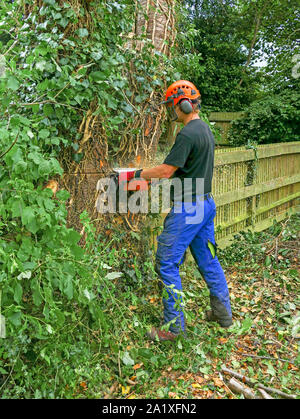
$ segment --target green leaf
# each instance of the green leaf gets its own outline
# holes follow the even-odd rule
[[[239,369],[241,365],[239,364],[241,363],[235,360],[232,360],[232,363],[233,367],[238,369],[238,367]]]
[[[20,85],[18,81],[15,77],[11,76],[8,78],[7,87],[10,89],[14,91],[18,90]]]
[[[242,322],[242,326],[239,332],[238,331],[238,335],[243,334],[250,330],[252,326],[253,322],[253,320],[249,317],[248,317]]]
[[[121,272],[112,272],[108,273],[105,277],[106,279],[113,280],[122,276],[124,274]]]
[[[8,139],[9,137],[9,133],[10,134],[8,130],[4,128],[0,128],[0,137],[3,142],[5,141],[5,143]]]
[[[76,163],[80,163],[80,162],[83,158],[84,157],[84,153],[76,153],[73,158]]]
[[[63,174],[63,170],[59,163],[57,159],[51,158],[50,162],[52,167],[53,172],[56,173],[57,173],[61,175]]]
[[[271,264],[271,259],[269,255],[267,256],[266,257],[265,262],[265,266],[270,266]]]
[[[64,190],[61,190],[57,192],[56,197],[60,200],[65,201],[70,197],[70,193],[68,191]]]
[[[72,229],[69,229],[67,232],[66,237],[66,241],[70,244],[77,244],[78,242],[81,238],[80,234],[76,231]]]
[[[30,232],[34,234],[39,230],[39,226],[35,217],[28,225],[27,227]]]
[[[208,364],[207,366],[203,366],[199,368],[199,371],[203,374],[209,374],[211,370],[211,368]]]
[[[106,77],[105,73],[99,71],[95,71],[90,74],[90,78],[95,81],[102,81],[106,80],[107,76]]]
[[[21,149],[19,148],[15,148],[13,151],[13,149],[7,154],[7,158],[10,158],[15,164],[21,161],[23,161],[23,154]]]
[[[32,222],[34,220],[35,216],[34,210],[30,207],[25,207],[23,211],[22,212],[21,219],[24,226],[25,224],[25,226]]]
[[[18,281],[17,283],[14,290],[14,299],[18,305],[21,302],[23,291],[21,284]]]
[[[58,23],[64,28],[68,25],[69,21],[68,19],[64,17],[64,18],[61,19]]]
[[[268,365],[267,373],[271,375],[272,376],[276,376],[277,372],[276,374],[276,371],[271,363],[270,362],[266,365]]]
[[[43,300],[38,286],[37,284],[33,291],[32,295],[34,304],[37,306],[39,306],[42,302]]]
[[[59,145],[61,140],[60,139],[59,137],[52,137],[51,140],[51,144],[58,145]]]
[[[299,277],[299,272],[295,269],[290,269],[288,272],[291,277],[295,278],[295,279]]]
[[[77,32],[78,34],[81,38],[86,37],[90,34],[89,33],[87,29],[85,28],[79,28]]]
[[[118,102],[112,97],[108,96],[107,100],[108,104],[107,107],[115,110],[118,108]]]
[[[92,52],[91,55],[92,58],[96,61],[100,60],[103,56],[103,52],[101,51],[95,51],[97,52]]]
[[[42,71],[44,71],[46,67],[47,63],[45,60],[41,60],[41,61],[36,62],[35,66],[37,70]]]
[[[68,298],[70,301],[73,297],[73,282],[72,277],[68,275],[65,279],[64,282],[64,293]]]
[[[53,114],[54,112],[54,110],[52,106],[48,104],[45,104],[43,107],[43,111],[44,115],[49,116]]]
[[[48,137],[49,137],[50,133],[50,131],[46,129],[41,129],[43,130],[39,131],[39,138],[44,139]]]
[[[23,200],[21,198],[17,199],[11,204],[11,206],[12,218],[21,216],[22,212],[23,212],[24,204]]]
[[[60,13],[54,13],[53,18],[54,20],[58,20],[58,19],[62,18],[62,14]]]
[[[122,358],[123,363],[127,366],[133,366],[135,362],[134,361],[130,356],[128,352],[125,352]]]
[[[35,151],[34,152],[30,152],[27,157],[35,163],[39,165],[44,161],[44,159],[42,155],[42,154]]]
[[[19,311],[18,311],[8,316],[9,321],[15,325],[16,327],[21,325],[21,319],[22,313]]]
[[[44,160],[40,162],[38,169],[38,171],[41,176],[49,175],[51,172],[51,165],[49,161],[45,160]]]

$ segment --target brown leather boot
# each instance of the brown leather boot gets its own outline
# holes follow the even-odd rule
[[[165,331],[158,328],[152,327],[151,331],[147,332],[147,336],[150,340],[155,341],[159,340],[160,341],[169,341],[167,340],[173,341],[180,335],[176,334],[175,334],[169,331]]]

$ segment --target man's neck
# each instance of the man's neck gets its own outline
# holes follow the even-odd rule
[[[193,113],[189,115],[188,114],[185,120],[183,121],[184,125],[186,125],[191,121],[195,119],[200,119],[200,118],[198,114],[199,113]]]

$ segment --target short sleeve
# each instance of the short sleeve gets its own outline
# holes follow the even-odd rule
[[[185,165],[189,155],[192,149],[192,143],[190,139],[179,133],[176,138],[176,140],[173,146],[168,155],[165,159],[163,163],[181,168],[183,168]]]

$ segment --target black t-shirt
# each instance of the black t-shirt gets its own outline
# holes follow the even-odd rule
[[[172,200],[183,199],[189,201],[194,199],[196,195],[199,195],[199,191],[205,194],[211,192],[213,172],[214,162],[214,154],[215,144],[214,137],[208,125],[203,121],[199,119],[193,119],[178,133],[174,144],[170,152],[163,163],[179,167],[171,178],[179,178],[182,185],[182,195],[171,190],[171,196]],[[196,178],[204,180],[198,182],[200,189],[196,189],[197,182]],[[187,181],[182,180],[190,178]],[[201,183],[203,186],[201,190]]]

